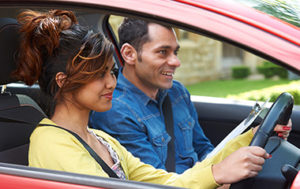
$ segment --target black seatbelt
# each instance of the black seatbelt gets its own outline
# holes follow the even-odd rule
[[[167,158],[166,161],[165,166],[167,171],[170,172],[174,172],[176,171],[175,162],[175,151],[174,138],[175,140],[174,132],[174,128],[173,117],[171,101],[170,100],[169,95],[167,95],[164,100],[162,107],[164,118],[166,130],[169,135],[170,135],[171,139],[168,144]]]
[[[99,157],[97,153],[83,140],[80,136],[73,132],[69,130],[62,127],[50,124],[39,124],[39,126],[51,126],[59,128],[69,132],[71,134],[76,137],[87,150],[90,154],[98,163],[102,168],[110,177],[115,178],[119,178],[113,170],[103,161],[101,157]]]

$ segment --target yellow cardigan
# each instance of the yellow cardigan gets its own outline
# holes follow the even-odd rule
[[[184,172],[183,174],[169,173],[161,169],[156,169],[150,165],[142,163],[140,159],[135,157],[122,146],[118,141],[102,131],[96,130],[92,130],[98,135],[107,141],[117,153],[121,162],[121,165],[125,173],[126,177],[130,180],[182,187],[189,188],[203,188],[207,189],[219,187],[215,181],[212,172],[211,166],[219,162],[234,151],[243,146],[248,146],[253,136],[252,131],[249,131],[242,135],[234,139],[227,144],[223,150],[213,157],[197,163],[190,169]],[[79,141],[70,133],[62,129],[49,126],[38,126],[34,131],[30,137],[29,160],[29,166],[70,172],[108,177],[108,176]],[[44,119],[39,123],[44,124],[51,124],[56,125],[50,119]]]

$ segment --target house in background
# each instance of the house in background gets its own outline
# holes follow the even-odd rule
[[[182,30],[175,29],[177,34],[180,46],[179,57],[182,63],[180,68],[178,68],[175,75],[175,79],[179,80],[187,85],[199,82],[201,81],[225,79],[231,79],[231,70],[233,66],[237,66],[244,65],[250,68],[252,74],[257,74],[256,67],[265,60],[235,46],[196,34]]]

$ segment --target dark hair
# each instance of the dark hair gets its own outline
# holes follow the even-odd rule
[[[149,38],[148,31],[148,26],[149,22],[142,20],[131,18],[124,18],[124,19],[119,28],[118,27],[119,44],[121,48],[124,43],[128,43],[131,45],[137,50],[138,54],[140,54],[141,53],[143,44],[150,40]]]
[[[21,13],[18,17],[18,21],[21,25],[20,31],[22,36],[21,40],[18,65],[17,70],[12,74],[18,79],[29,85],[33,84],[38,80],[42,91],[49,95],[57,100],[60,97],[64,97],[65,93],[75,91],[85,84],[98,77],[104,73],[108,60],[112,58],[113,50],[112,43],[105,38],[101,33],[95,33],[82,26],[78,25],[77,20],[73,12],[60,10],[54,10],[43,13],[29,10]],[[66,76],[63,86],[59,88],[55,80],[57,72],[64,72]]]
[[[124,43],[128,43],[133,46],[136,50],[137,51],[139,60],[141,60],[142,46],[147,42],[151,40],[149,36],[148,29],[148,25],[153,22],[150,22],[143,20],[132,18],[125,17],[119,28],[118,27],[119,45],[121,48]],[[171,30],[173,28],[171,27],[166,25],[160,24],[162,26],[166,28]]]

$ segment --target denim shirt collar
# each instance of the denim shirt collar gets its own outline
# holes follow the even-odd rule
[[[122,72],[123,70],[123,68],[122,67],[119,71],[118,75],[117,86],[119,88],[126,92],[127,96],[129,93],[131,96],[132,94],[135,99],[139,99],[139,101],[143,103],[145,106],[151,101],[153,101],[155,103],[163,104],[162,103],[167,94],[167,92],[168,90],[163,89],[159,89],[156,100],[153,99],[148,96],[142,91],[133,84],[127,79],[124,76]]]

